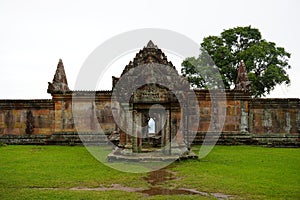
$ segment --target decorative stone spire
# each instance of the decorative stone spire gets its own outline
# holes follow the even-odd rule
[[[151,41],[153,40],[150,40],[147,45],[146,48],[153,48],[157,49],[158,48],[157,45],[156,45]]]
[[[61,59],[60,58],[57,67],[52,83],[48,82],[48,88],[47,92],[52,94],[53,93],[63,93],[67,91],[70,91],[70,89],[69,89],[66,76],[63,63]]]
[[[239,90],[243,91],[248,92],[251,90],[251,81],[249,81],[245,65],[242,59],[239,65],[238,72],[238,73],[235,86],[235,90]]]
[[[140,66],[146,64],[150,64],[154,63],[157,64],[166,65],[176,70],[175,66],[169,61],[168,60],[166,56],[162,51],[161,49],[160,49],[150,40],[144,48],[138,52],[132,62],[131,60],[128,65],[126,65],[121,75],[122,76],[126,73],[131,69],[136,68],[134,67]]]

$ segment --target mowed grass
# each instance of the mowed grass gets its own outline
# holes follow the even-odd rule
[[[181,162],[172,170],[178,172],[178,176],[183,176],[184,187],[193,188],[203,191],[217,192],[234,195],[244,199],[300,199],[300,149],[294,148],[270,148],[255,146],[216,146],[208,156],[198,162],[193,161]]]
[[[149,188],[150,184],[143,179],[147,174],[124,173],[110,168],[99,162],[82,146],[9,146],[0,147],[0,199],[138,199],[142,198],[151,199],[211,199],[211,197],[205,197],[197,195],[182,195],[178,196],[170,195],[153,196],[149,197],[139,193],[120,191],[110,191],[70,190],[70,188],[86,188],[109,187],[113,184],[118,184],[129,187],[140,188]],[[300,199],[300,149],[294,148],[269,148],[253,146],[216,146],[208,156],[201,160],[176,162],[168,169],[175,172],[177,179],[165,182],[161,187],[170,188],[188,188],[209,193],[219,193],[230,195],[234,199]],[[194,146],[193,149],[197,152],[200,146]]]

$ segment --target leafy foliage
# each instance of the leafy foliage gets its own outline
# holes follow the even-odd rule
[[[182,74],[187,75],[188,80],[191,84],[192,87],[196,88],[215,89],[220,88],[224,88],[223,85],[222,78],[218,72],[218,68],[215,66],[213,61],[209,55],[204,51],[201,51],[201,52],[198,58],[191,57],[184,60],[182,64],[185,67],[181,69]]]
[[[274,89],[277,84],[290,84],[290,80],[286,70],[290,68],[288,61],[290,57],[290,53],[286,52],[283,47],[277,47],[274,42],[269,42],[263,39],[259,30],[250,26],[245,27],[238,27],[222,31],[221,36],[209,36],[204,38],[201,44],[200,55],[198,58],[186,58],[182,64],[182,75],[187,76],[193,87],[206,88],[214,77],[208,78],[199,74],[202,64],[202,52],[206,51],[217,67],[221,75],[225,89],[233,88],[237,77],[237,69],[240,61],[243,59],[247,70],[249,79],[252,83],[252,96],[259,97],[268,94]],[[214,66],[211,63],[210,66]]]

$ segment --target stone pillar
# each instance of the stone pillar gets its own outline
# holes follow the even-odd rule
[[[136,126],[137,133],[136,131],[137,137],[136,136],[137,141],[137,151],[140,152],[141,152],[142,148],[142,130],[143,132],[142,127],[142,113],[138,112],[137,113],[136,124],[133,126]]]
[[[159,123],[160,127],[158,128],[161,128],[161,148],[163,149],[166,144],[166,124],[167,124],[166,120],[166,116],[161,114],[160,117],[160,125]]]
[[[263,126],[266,133],[271,133],[272,131],[272,125],[273,127],[272,123],[273,125],[272,120],[272,114],[270,109],[264,109],[263,113],[263,117],[262,126]]]
[[[95,120],[95,106],[93,101],[91,102],[90,115],[90,128],[92,132],[95,131],[96,127],[95,123],[96,123],[97,120]]]
[[[120,119],[119,117],[120,129],[120,143],[119,145],[121,146],[126,145],[126,133],[124,132],[126,129],[126,112],[125,108],[122,107],[121,106],[119,115]]]
[[[248,119],[248,112],[246,108],[248,107],[245,104],[247,103],[243,101],[241,101],[241,106],[240,121],[241,119],[240,124],[240,132],[243,133],[248,133],[249,128]]]
[[[171,142],[170,144],[171,131],[170,124],[171,126],[170,122],[171,124],[170,119],[170,110],[166,110],[166,118],[165,133],[165,147],[166,147],[168,148],[165,148],[165,152],[167,153],[171,153]]]
[[[126,145],[130,145],[131,144],[131,140],[132,136],[131,136],[133,132],[133,112],[130,111],[128,106],[125,110],[125,119],[124,123],[126,123]]]
[[[245,133],[249,132],[248,131],[248,114],[245,109],[246,108],[241,108],[241,119],[240,132]]]
[[[141,136],[142,132],[142,120],[141,113],[140,113],[135,110],[133,112],[133,131],[132,144],[132,148],[133,152],[141,152],[142,144],[142,140]]]
[[[285,118],[285,126],[284,127],[285,133],[288,133],[289,135],[291,128],[292,128],[291,123],[290,113],[289,112],[285,112],[284,114]]]

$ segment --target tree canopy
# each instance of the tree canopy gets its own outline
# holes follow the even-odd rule
[[[209,36],[204,38],[202,44],[201,42],[200,54],[197,58],[193,57],[187,58],[182,62],[182,74],[187,77],[193,87],[200,88],[215,88],[220,84],[215,84],[222,79],[225,89],[229,89],[234,87],[237,76],[237,69],[240,61],[243,60],[245,64],[248,76],[251,83],[252,90],[251,91],[252,96],[257,97],[264,96],[274,89],[277,84],[290,84],[290,80],[286,70],[290,68],[289,62],[290,54],[282,47],[277,47],[275,43],[263,39],[259,30],[250,26],[245,27],[238,27],[229,29],[222,32],[220,36]],[[220,72],[218,77],[216,68]]]

